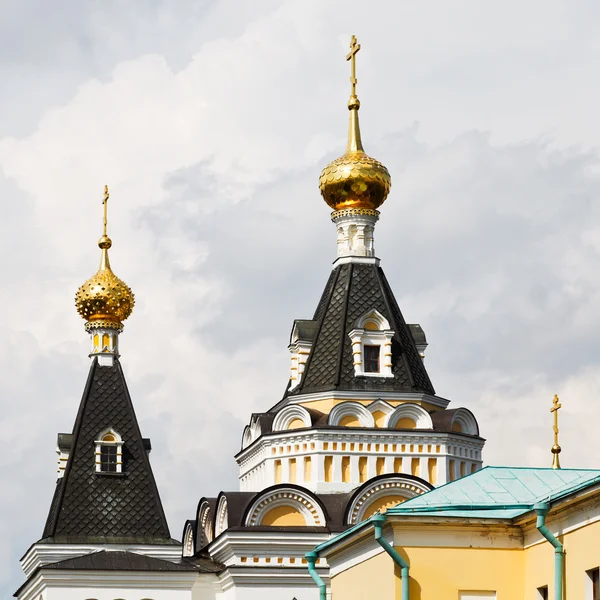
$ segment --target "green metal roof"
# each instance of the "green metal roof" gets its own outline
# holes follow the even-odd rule
[[[553,502],[600,482],[600,470],[582,469],[559,469],[500,467],[486,467],[477,472],[429,491],[388,510],[385,516],[440,516],[452,518],[511,519],[533,510],[534,505],[540,502]],[[371,518],[358,524],[315,548],[317,553],[345,538],[350,537],[357,531],[369,526]]]
[[[489,518],[512,518],[529,511],[538,502],[552,502],[586,487],[600,481],[600,470],[520,468],[508,467],[486,467],[481,470],[407,501],[388,511],[388,515],[427,514],[443,513],[447,516]]]

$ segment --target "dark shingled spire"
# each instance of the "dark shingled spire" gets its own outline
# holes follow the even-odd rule
[[[42,540],[69,543],[89,543],[100,542],[165,544],[178,543],[171,539],[167,523],[144,443],[119,361],[115,359],[113,366],[99,366],[97,360],[93,360],[74,427],[71,450],[63,478],[58,481]],[[110,427],[123,437],[123,474],[99,474],[95,472],[95,442],[98,434]]]
[[[323,391],[342,390],[346,391],[419,392],[434,395],[434,389],[418,352],[410,329],[404,320],[389,285],[381,268],[373,264],[347,263],[336,267],[332,272],[314,316],[318,327],[300,384],[287,394],[292,395]],[[374,308],[379,311],[389,322],[395,333],[392,342],[392,367],[393,377],[355,377],[351,341],[348,334],[355,328],[358,319]]]

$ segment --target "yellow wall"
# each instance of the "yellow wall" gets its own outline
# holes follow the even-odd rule
[[[403,557],[409,561],[411,579],[410,586],[411,600],[458,600],[458,590],[497,591],[497,600],[529,600],[535,596],[523,596],[523,552],[519,550],[499,550],[463,548],[397,548]],[[334,576],[331,585],[334,600],[362,600],[367,598],[381,600],[401,600],[401,582],[399,570],[388,554],[382,553]]]
[[[339,422],[340,427],[341,426],[350,427],[360,427],[361,425],[360,421],[359,420],[356,416],[351,415],[347,415],[342,418]]]
[[[535,600],[537,588],[548,585],[549,598],[554,598],[554,550],[547,540],[525,549],[438,547],[402,547],[403,530],[401,526],[395,529],[395,547],[410,565],[411,583],[411,600],[457,600],[459,590],[496,591],[498,600]],[[333,600],[362,600],[367,597],[379,600],[400,600],[401,579],[392,559],[386,554],[381,554],[366,560],[358,565],[336,575],[332,579]],[[566,551],[565,564],[565,600],[586,600],[587,571],[600,567],[600,521],[584,526],[561,537]],[[442,526],[439,534],[448,543],[448,536],[460,536],[459,529],[452,531]],[[328,560],[335,565],[335,555]],[[552,519],[547,522],[552,531]]]
[[[267,526],[306,526],[306,521],[304,517],[297,508],[290,506],[277,506],[268,511],[263,517],[260,524]]]
[[[565,600],[587,600],[585,584],[587,576],[585,572],[600,566],[600,523],[596,522],[559,537],[566,550],[565,563]],[[554,597],[554,551],[548,541],[525,549],[525,590],[534,590],[543,585],[548,585],[550,599]],[[551,530],[551,520],[549,526]]]
[[[331,578],[332,600],[395,600],[401,598],[396,592],[396,579],[394,569],[390,564],[391,558],[386,554],[380,554]]]
[[[376,411],[373,413],[373,417],[375,422],[375,426],[378,427],[383,427],[385,422],[386,416],[385,412],[380,411]]]

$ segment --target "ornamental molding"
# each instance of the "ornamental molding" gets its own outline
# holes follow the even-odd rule
[[[331,219],[334,223],[338,219],[342,217],[367,216],[374,217],[378,219],[381,213],[377,210],[364,208],[349,208],[335,211],[331,212]]]
[[[429,413],[419,405],[410,403],[405,403],[395,408],[387,417],[384,426],[388,428],[395,428],[397,424],[401,419],[406,418],[412,419],[415,423],[417,429],[433,429],[433,423]]]
[[[362,521],[367,510],[370,506],[379,499],[391,494],[404,496],[407,500],[414,497],[431,490],[433,488],[426,483],[396,475],[388,478],[376,480],[359,494],[351,503],[347,512],[347,524],[352,525]]]
[[[92,321],[85,322],[85,330],[89,333],[94,330],[101,329],[110,329],[115,330],[120,333],[124,328],[123,324],[115,321],[105,320],[96,320]]]
[[[213,527],[211,511],[209,502],[206,499],[202,504],[199,510],[198,521],[200,525],[201,538],[200,539],[200,547],[205,546],[213,540]]]
[[[299,405],[288,405],[278,412],[274,419],[272,426],[273,431],[282,431],[287,430],[291,422],[296,419],[300,419],[304,423],[304,427],[312,427],[312,422],[310,414],[307,409]]]
[[[264,495],[255,500],[248,511],[246,519],[246,526],[253,526],[260,525],[265,514],[277,506],[289,506],[297,509],[304,515],[307,526],[326,526],[326,519],[323,511],[319,504],[306,492],[293,488],[279,488],[268,492]]]
[[[215,525],[214,532],[215,537],[217,537],[224,531],[228,529],[228,512],[227,499],[224,495],[220,497],[217,508],[216,513]]]
[[[479,436],[479,429],[477,421],[472,412],[462,406],[456,410],[452,420],[452,427],[455,423],[461,425],[461,433]]]
[[[194,532],[191,523],[187,523],[183,539],[182,550],[182,557],[189,557],[194,555]]]
[[[375,425],[372,413],[363,405],[357,402],[347,401],[336,405],[330,412],[328,418],[328,425],[337,426],[344,417],[349,416],[355,417],[359,420],[361,427],[374,428]]]

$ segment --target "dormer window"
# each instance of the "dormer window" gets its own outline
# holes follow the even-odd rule
[[[357,320],[355,327],[349,334],[352,345],[355,376],[393,377],[392,368],[392,356],[391,345],[394,332],[390,327],[388,320],[377,310],[372,310],[367,313]]]
[[[123,472],[122,453],[122,449],[123,441],[120,435],[112,429],[108,429],[101,433],[95,443],[96,447],[95,458],[95,471],[98,473],[115,474]]]
[[[364,369],[365,373],[380,373],[380,345],[364,345]]]

